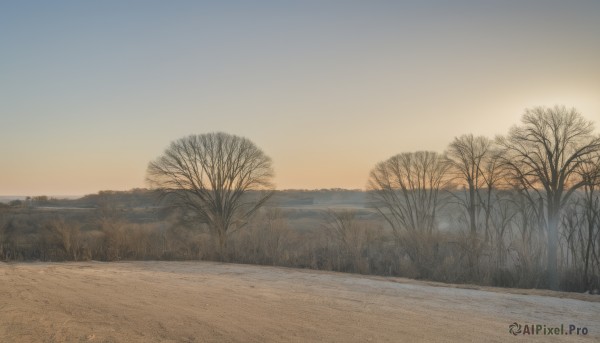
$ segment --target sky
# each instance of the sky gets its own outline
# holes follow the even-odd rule
[[[373,165],[398,153],[422,150],[443,151],[454,137],[469,133],[491,137],[505,133],[520,120],[525,108],[560,104],[576,108],[600,129],[600,1],[318,1],[23,1],[0,1],[0,195],[76,195],[144,187],[147,164],[161,154],[170,142],[187,135],[221,131],[249,138],[273,159],[277,189],[364,188]]]

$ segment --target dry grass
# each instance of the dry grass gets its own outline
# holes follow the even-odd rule
[[[562,323],[571,323],[589,328],[589,336],[525,337],[540,342],[550,341],[589,342],[600,340],[600,324],[597,319],[600,303],[558,297],[564,293],[547,292],[543,297],[536,291],[519,291],[528,295],[506,293],[495,289],[476,290],[456,288],[404,279],[363,276],[330,272],[205,262],[131,262],[117,263],[82,262],[76,263],[28,263],[0,264],[0,342],[292,342],[323,341],[347,342],[448,341],[477,341],[498,342],[515,340],[508,332],[508,325],[514,321],[554,325]]]

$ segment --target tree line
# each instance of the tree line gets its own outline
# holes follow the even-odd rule
[[[417,265],[426,268],[428,246],[436,229],[439,209],[452,201],[457,207],[459,215],[458,220],[464,233],[465,265],[475,277],[482,267],[482,257],[491,260],[497,269],[511,267],[544,274],[542,286],[554,289],[559,289],[559,273],[577,273],[585,289],[598,288],[600,240],[599,196],[597,190],[600,184],[600,136],[594,133],[594,123],[583,118],[575,109],[556,106],[551,108],[539,107],[526,110],[519,125],[512,127],[507,135],[497,137],[493,140],[482,136],[464,135],[454,139],[443,154],[432,152],[401,153],[377,165],[370,174],[369,187],[377,203],[376,208],[392,229],[399,246],[404,248],[408,257]],[[510,254],[515,255],[509,262],[507,258]],[[443,189],[448,196],[441,196]],[[451,191],[462,188],[462,192]]]
[[[289,213],[269,203],[274,191],[272,160],[249,139],[223,133],[193,135],[176,140],[155,160],[148,164],[147,181],[159,196],[160,214],[152,223],[131,223],[108,204],[94,211],[93,219],[50,217],[33,220],[21,213],[0,212],[0,259],[76,260],[83,259],[117,260],[122,259],[210,259],[423,278],[449,282],[466,282],[513,287],[540,287],[578,291],[600,289],[600,136],[594,132],[594,123],[585,119],[574,109],[557,106],[550,108],[540,107],[526,110],[519,125],[512,127],[507,135],[491,138],[469,134],[456,137],[443,153],[424,151],[400,153],[375,165],[367,180],[368,206],[377,212],[377,219],[356,210],[327,210],[306,230],[293,230],[288,225]]]

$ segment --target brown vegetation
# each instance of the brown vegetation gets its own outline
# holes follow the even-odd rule
[[[455,138],[445,155],[428,152],[402,153],[376,165],[371,174],[368,192],[334,190],[326,191],[276,191],[266,207],[264,194],[251,185],[269,186],[270,160],[250,143],[230,137],[233,151],[251,151],[265,169],[258,168],[257,180],[235,178],[236,173],[214,174],[231,186],[203,186],[205,174],[191,175],[185,180],[185,170],[180,170],[182,179],[171,179],[162,190],[176,195],[163,201],[161,208],[156,206],[159,193],[154,191],[104,192],[70,202],[44,197],[31,198],[0,207],[0,260],[78,261],[83,260],[115,261],[122,260],[218,260],[382,275],[403,276],[447,282],[528,288],[559,288],[563,290],[597,292],[600,286],[600,139],[593,135],[593,123],[585,121],[573,110],[557,108],[528,110],[521,126],[515,127],[507,138],[489,139],[467,135]],[[177,164],[177,154],[193,151],[195,137],[175,144],[166,152],[168,156],[151,165],[149,174],[157,177]],[[251,182],[232,193],[231,184]],[[182,185],[201,187],[177,190],[177,181]],[[182,199],[191,201],[188,207],[182,206]],[[333,201],[350,197],[347,203]],[[185,158],[191,160],[200,156],[192,154]],[[195,206],[203,210],[190,213]],[[198,154],[207,153],[204,146]]]

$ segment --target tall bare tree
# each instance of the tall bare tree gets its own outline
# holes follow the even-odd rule
[[[219,132],[199,135],[191,135],[172,142],[160,157],[148,165],[147,180],[151,186],[159,189],[172,200],[174,204],[199,223],[206,224],[218,243],[221,258],[224,257],[227,234],[246,225],[250,216],[260,208],[272,194],[273,186],[272,182],[273,172],[271,159],[249,139]]]
[[[434,152],[420,151],[413,153],[401,153],[377,164],[370,174],[368,187],[376,209],[391,227],[398,246],[404,249],[407,254],[423,276],[431,275],[434,265],[437,253],[433,236],[436,225],[436,215],[440,205],[440,190],[446,185],[448,164],[445,158]]]
[[[485,233],[485,241],[487,242],[490,234],[492,223],[491,215],[494,211],[498,201],[504,201],[498,195],[499,190],[498,186],[505,177],[505,172],[502,166],[502,153],[494,143],[493,146],[486,156],[482,171],[482,175],[485,187],[485,192],[478,192],[479,200],[485,213],[484,223]]]
[[[491,154],[491,149],[492,141],[485,137],[481,136],[476,137],[471,134],[456,137],[450,144],[446,152],[446,156],[451,166],[450,170],[458,184],[464,186],[465,192],[465,197],[458,197],[459,202],[466,211],[468,215],[469,228],[472,236],[475,236],[479,225],[479,214],[482,209],[480,189],[485,187],[486,183],[484,172]]]
[[[580,235],[585,246],[582,253],[584,267],[583,276],[583,283],[588,290],[599,286],[600,280],[596,280],[596,284],[594,285],[590,274],[590,268],[596,260],[599,273],[600,271],[600,264],[596,252],[596,248],[600,242],[596,242],[600,237],[600,163],[600,151],[592,156],[587,163],[581,165],[579,172],[584,182],[583,213],[583,225],[579,226]],[[600,278],[600,273],[596,276]]]
[[[479,273],[479,260],[490,238],[499,237],[490,233],[490,226],[492,211],[492,201],[496,199],[491,196],[500,174],[499,171],[498,154],[494,146],[493,141],[483,136],[476,136],[469,134],[457,137],[450,143],[445,155],[450,166],[449,172],[455,184],[463,187],[464,192],[449,191],[457,204],[463,209],[469,232],[464,243],[464,247],[467,253],[468,263],[471,274]],[[497,242],[499,246],[503,242]],[[483,240],[481,235],[483,230]]]
[[[556,106],[551,108],[541,107],[526,110],[521,120],[522,125],[512,127],[507,136],[498,138],[498,144],[503,147],[504,153],[503,163],[509,168],[513,180],[524,190],[531,202],[544,201],[547,238],[547,262],[548,284],[551,289],[558,289],[557,258],[558,227],[561,210],[574,192],[585,184],[585,181],[578,177],[576,170],[583,163],[587,163],[591,154],[600,149],[600,138],[593,136],[593,123],[583,118],[575,108],[569,109],[563,106]]]

